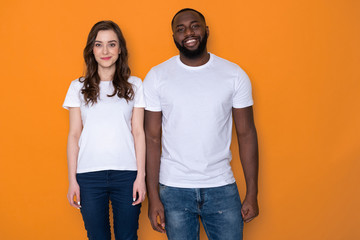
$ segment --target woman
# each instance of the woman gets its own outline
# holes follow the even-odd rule
[[[141,79],[131,76],[128,64],[128,55],[125,40],[118,25],[111,21],[102,21],[95,24],[90,31],[84,51],[84,57],[86,65],[86,76],[72,82],[65,99],[63,107],[69,109],[70,123],[67,151],[69,183],[69,188],[67,196],[71,206],[81,209],[86,230],[89,239],[111,239],[109,219],[109,201],[111,201],[114,219],[114,231],[116,239],[137,239],[138,218],[140,213],[140,204],[145,198],[146,191],[145,182],[145,140],[143,126],[144,110],[145,104]]]

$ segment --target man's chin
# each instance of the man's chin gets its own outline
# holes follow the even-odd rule
[[[176,46],[182,55],[187,58],[191,59],[195,59],[201,56],[203,52],[203,50],[200,50],[200,46],[196,46],[195,49],[190,49],[186,47],[185,46],[180,44],[175,41],[174,41]]]
[[[190,59],[195,59],[201,56],[202,54],[202,52],[198,49],[192,50],[188,50],[187,48],[187,51],[180,51],[184,56]]]

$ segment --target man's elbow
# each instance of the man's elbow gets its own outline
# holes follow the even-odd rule
[[[253,137],[257,138],[257,132],[255,126],[252,126],[247,128],[241,129],[240,128],[237,132],[238,138],[255,138]]]
[[[145,134],[147,135],[145,135],[146,143],[149,144],[160,144],[161,142],[161,137],[156,135]]]

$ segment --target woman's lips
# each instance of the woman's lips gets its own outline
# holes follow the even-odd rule
[[[100,59],[104,60],[108,60],[112,57],[103,57]]]

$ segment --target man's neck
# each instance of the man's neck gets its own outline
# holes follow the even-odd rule
[[[185,64],[186,65],[194,67],[199,66],[206,64],[209,60],[210,59],[210,55],[207,51],[206,48],[204,52],[204,53],[199,56],[200,57],[194,58],[188,58],[184,56],[184,55],[180,53],[180,58],[181,62]]]

